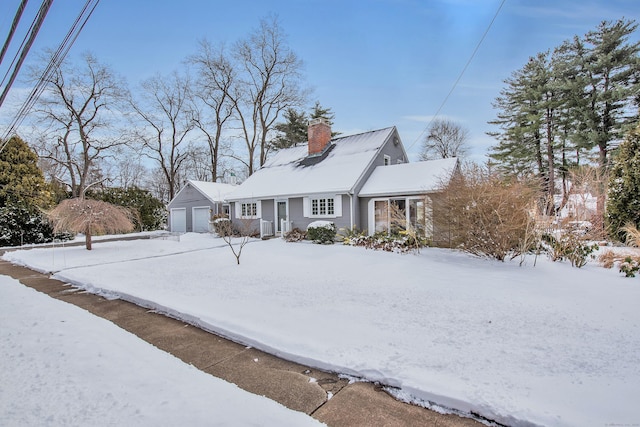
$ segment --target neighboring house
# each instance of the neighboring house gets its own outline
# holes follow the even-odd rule
[[[227,195],[235,190],[237,186],[223,183],[196,181],[190,179],[187,183],[169,203],[168,206],[169,215],[168,222],[169,230],[173,232],[209,232],[210,228],[209,221],[214,216],[224,214],[229,215],[229,204],[225,202]]]
[[[563,219],[569,219],[575,221],[588,221],[596,214],[597,208],[597,198],[590,193],[587,192],[583,193],[573,193],[569,195],[565,203],[558,211],[558,216]],[[562,204],[562,196],[558,195],[554,196],[554,201],[557,207]]]
[[[369,234],[391,228],[390,208],[391,204],[402,210],[411,224],[423,229],[426,235],[431,235],[431,210],[429,194],[438,191],[441,183],[449,179],[458,166],[456,158],[409,164],[406,152],[395,127],[391,127],[350,136],[343,136],[331,139],[331,127],[323,118],[310,121],[308,144],[280,150],[260,169],[253,174],[226,198],[231,203],[231,218],[236,228],[249,228],[263,235],[277,235],[294,228],[306,229],[311,222],[318,220],[331,220],[338,228],[366,230]]]

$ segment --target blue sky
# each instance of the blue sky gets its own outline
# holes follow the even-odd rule
[[[304,62],[305,82],[313,91],[310,99],[332,109],[336,115],[334,129],[346,134],[396,125],[412,160],[416,160],[423,131],[446,97],[501,4],[502,0],[239,0],[223,2],[159,0],[154,1],[102,0],[70,53],[73,58],[87,49],[123,76],[133,89],[142,80],[157,73],[166,74],[181,67],[183,58],[195,52],[199,39],[230,43],[249,34],[268,14],[275,14],[288,36],[288,43]],[[529,57],[557,46],[567,39],[593,29],[603,20],[640,18],[640,2],[633,0],[506,0],[487,36],[454,92],[440,111],[440,115],[458,122],[470,130],[471,159],[481,160],[493,140],[484,133],[494,128],[486,123],[496,116],[491,104],[503,86],[503,80],[526,63]],[[31,60],[43,47],[57,47],[84,4],[85,0],[55,0],[30,56]],[[4,39],[20,0],[4,0],[0,6],[0,33]],[[22,23],[30,22],[41,2],[31,0]],[[7,61],[6,57],[0,71],[4,74]],[[640,40],[637,32],[632,40]],[[16,83],[17,90],[25,84]]]

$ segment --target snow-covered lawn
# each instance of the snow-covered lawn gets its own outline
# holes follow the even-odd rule
[[[640,423],[640,309],[640,282],[592,263],[581,269],[539,257],[534,268],[532,257],[520,268],[517,261],[501,263],[441,249],[424,249],[420,255],[401,255],[338,245],[329,246],[273,240],[252,242],[245,247],[239,267],[230,251],[221,240],[208,235],[185,234],[180,240],[145,240],[96,244],[90,253],[83,246],[10,252],[4,258],[55,273],[55,277],[95,292],[116,296],[167,312],[240,341],[296,361],[398,387],[401,398],[428,401],[465,412],[474,412],[508,425],[591,426]]]
[[[290,410],[268,399],[248,393],[231,384],[204,373],[108,322],[72,305],[50,298],[5,276],[0,276],[0,422],[1,426],[68,426],[231,425],[321,425],[310,417]]]

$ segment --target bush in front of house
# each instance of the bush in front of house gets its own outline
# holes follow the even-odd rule
[[[307,228],[307,238],[312,241],[319,244],[333,244],[335,240],[336,234],[336,228],[334,223],[327,221],[315,221],[310,224]]]
[[[286,233],[284,237],[287,242],[298,242],[306,239],[307,235],[307,233],[298,228],[295,228],[290,231]]]
[[[390,234],[385,231],[380,231],[371,236],[368,235],[364,232],[356,230],[347,230],[342,244],[353,246],[359,246],[368,249],[381,250],[389,252],[408,253],[419,253],[421,247],[426,247],[431,245],[429,239],[415,235],[415,233],[408,233],[404,231],[394,234]]]
[[[213,227],[214,231],[217,235],[221,237],[225,237],[233,235],[233,229],[232,224],[230,219],[224,216],[214,218],[213,223]]]

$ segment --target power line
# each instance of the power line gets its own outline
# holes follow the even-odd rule
[[[494,23],[506,0],[502,0],[497,10],[489,24],[468,60],[448,93],[438,108],[435,114],[431,118],[427,125],[421,133],[416,139],[408,148],[409,149],[415,145],[423,136],[427,131],[436,117],[437,117],[455,89],[475,56],[488,33]]]
[[[18,60],[12,62],[13,70],[9,79],[0,97],[0,107],[1,107],[12,85],[17,77],[17,75],[39,31],[51,5],[54,0],[43,0],[43,1],[36,17],[33,22],[29,32],[23,41],[20,51],[19,56],[16,56]],[[3,83],[6,78],[6,74],[2,82]]]
[[[73,45],[97,6],[100,0],[87,0],[83,8],[58,48],[51,57],[46,67],[26,100],[23,104],[11,123],[8,127],[2,139],[4,142],[0,148],[0,152],[2,151],[12,133],[22,122],[46,87],[48,81],[55,70],[59,67]]]
[[[10,31],[0,54],[0,65],[3,60],[9,45],[12,39],[23,12],[29,0],[22,0],[19,6],[11,26]]]

